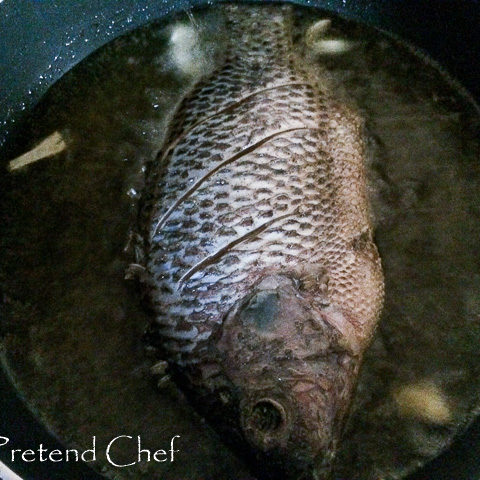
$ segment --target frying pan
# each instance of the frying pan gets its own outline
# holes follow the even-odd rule
[[[107,42],[139,26],[172,13],[200,5],[215,4],[217,0],[107,0],[66,2],[59,0],[0,0],[0,147],[7,158],[13,156],[13,148],[27,114],[51,85],[81,60]],[[296,4],[318,7],[384,30],[403,38],[427,53],[463,84],[476,100],[480,101],[480,2],[476,0],[444,0],[434,2],[427,0],[296,0]],[[48,449],[64,449],[60,442],[37,421],[0,367],[0,435],[11,438],[8,450],[0,448],[0,459],[24,479],[67,479],[101,480],[100,476],[81,463],[33,463],[9,464],[8,452],[12,448],[26,449],[41,443]],[[449,450],[410,477],[410,480],[467,480],[480,479],[480,419],[470,426],[466,433],[457,439]]]

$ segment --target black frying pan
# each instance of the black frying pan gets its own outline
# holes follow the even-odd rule
[[[107,0],[66,2],[59,0],[0,0],[0,146],[7,155],[21,129],[22,119],[51,85],[67,71],[93,51],[114,38],[147,22],[177,11],[198,5],[216,3],[216,0]],[[296,4],[316,6],[391,32],[409,41],[438,61],[480,101],[480,2],[476,0],[349,0],[295,0]],[[58,441],[36,420],[0,369],[0,435],[12,439],[8,450],[0,448],[0,460],[9,465],[9,460],[6,455],[11,448],[26,449],[41,443],[48,449],[62,448]],[[409,479],[464,480],[480,480],[480,420],[477,420],[470,428],[448,451],[415,474]],[[72,479],[101,480],[100,476],[81,463],[21,463],[11,466],[25,479],[40,480]]]

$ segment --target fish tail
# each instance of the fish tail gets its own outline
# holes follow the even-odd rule
[[[226,5],[226,22],[230,40],[235,49],[236,54],[247,60],[257,61],[263,57],[272,57],[279,58],[287,56],[292,49],[293,10],[291,5],[269,5],[259,9],[247,10],[236,5]]]

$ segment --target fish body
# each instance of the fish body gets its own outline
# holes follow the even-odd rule
[[[383,296],[383,280],[379,256],[373,240],[366,189],[362,122],[356,114],[336,99],[319,82],[293,49],[291,6],[222,6],[228,26],[229,45],[222,63],[214,73],[201,80],[182,101],[171,120],[167,140],[155,160],[148,166],[139,223],[145,269],[145,288],[155,318],[148,336],[162,358],[167,359],[177,380],[212,423],[258,466],[257,472],[266,477],[281,474],[291,478],[321,478],[329,470],[352,395],[363,351],[368,345],[380,313]]]

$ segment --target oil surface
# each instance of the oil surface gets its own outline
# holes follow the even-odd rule
[[[159,150],[170,114],[178,101],[201,74],[212,70],[227,34],[214,11],[200,11],[149,26],[117,40],[83,62],[53,87],[33,114],[18,153],[23,152],[56,130],[63,134],[68,148],[62,153],[0,178],[1,204],[0,283],[6,315],[1,327],[3,364],[32,409],[68,445],[89,448],[95,434],[101,451],[117,434],[140,435],[146,449],[167,448],[171,436],[180,435],[181,460],[171,463],[146,463],[115,470],[101,457],[96,467],[112,478],[160,478],[165,479],[248,478],[248,472],[173,389],[157,393],[149,374],[150,361],[143,351],[141,335],[149,320],[134,283],[124,281],[124,272],[132,257],[124,251],[143,179],[142,165]],[[317,11],[297,10],[297,45],[341,99],[363,113],[368,133],[370,189],[376,223],[376,241],[381,254],[386,281],[386,305],[377,333],[365,360],[351,416],[338,461],[337,477],[353,479],[399,478],[439,453],[468,423],[478,406],[480,387],[480,265],[478,261],[480,210],[479,118],[477,110],[440,71],[399,43],[368,29],[333,18],[331,27],[320,40],[302,46],[307,29],[317,20],[329,17]],[[125,448],[114,452],[127,464],[133,453]]]

